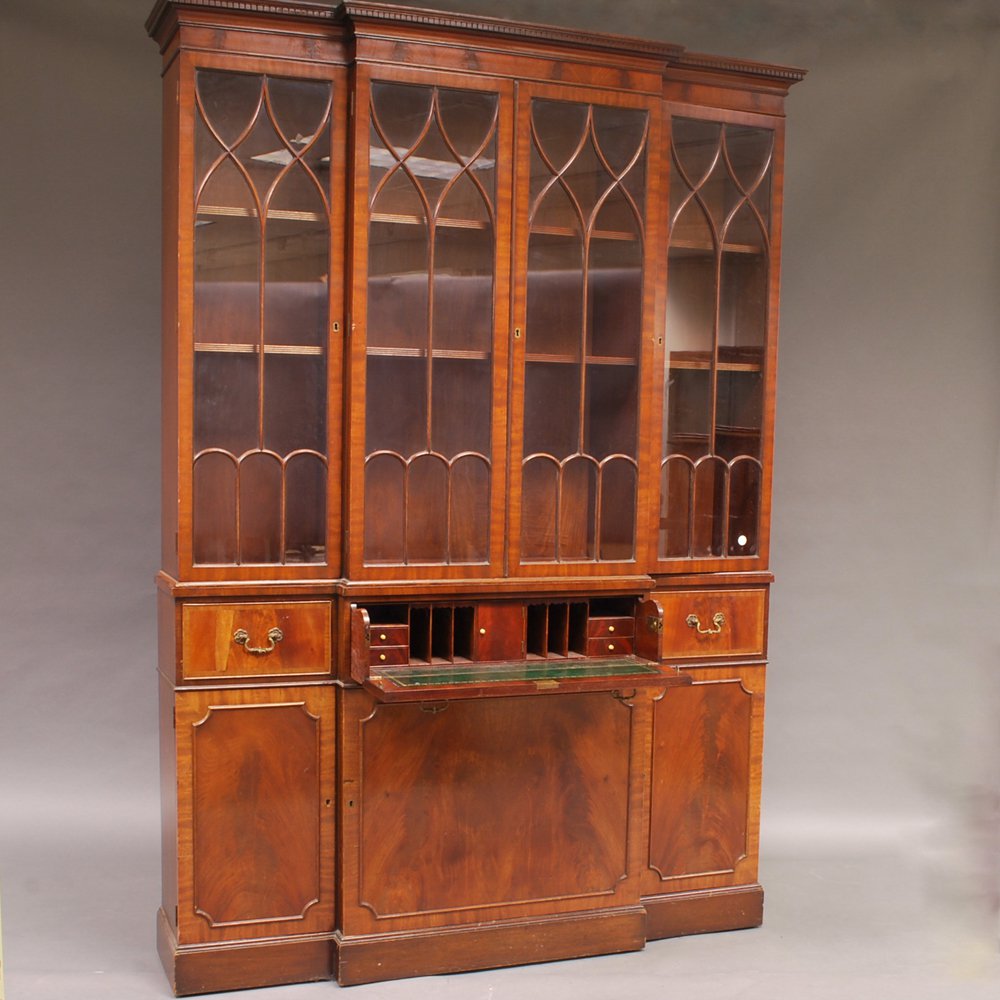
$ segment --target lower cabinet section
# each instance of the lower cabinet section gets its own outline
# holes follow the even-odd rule
[[[347,984],[641,949],[652,938],[759,924],[763,894],[756,882],[764,666],[759,665],[686,667],[692,683],[676,687],[384,703],[361,687],[332,685],[164,690],[175,709],[176,819],[175,896],[166,895],[159,928],[160,951],[179,995],[330,977]]]

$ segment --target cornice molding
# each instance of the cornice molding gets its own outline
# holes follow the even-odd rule
[[[359,0],[345,0],[337,4],[320,0],[157,0],[146,22],[146,31],[155,38],[170,11],[183,8],[199,11],[279,16],[324,24],[342,24],[352,26],[380,24],[425,27],[498,37],[504,37],[590,50],[630,54],[660,61],[665,69],[674,66],[748,76],[783,83],[787,86],[802,79],[807,73],[801,69],[686,51],[683,46],[655,40],[516,21],[493,16],[483,16]]]

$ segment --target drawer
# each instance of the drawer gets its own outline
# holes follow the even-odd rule
[[[723,656],[763,656],[765,651],[765,623],[767,591],[763,589],[658,592],[652,595],[663,609],[662,658],[666,660]]]
[[[587,639],[587,657],[602,657],[631,655],[633,651],[633,642],[631,637],[623,637],[612,636],[608,637],[592,638]]]
[[[587,633],[589,638],[602,637],[632,637],[634,633],[634,619],[625,617],[589,617],[587,627]]]
[[[409,646],[409,626],[404,624],[395,624],[393,625],[370,625],[370,646]]]
[[[372,666],[383,666],[407,664],[409,660],[409,645],[385,646],[373,646],[370,650],[370,662]]]
[[[207,604],[185,603],[182,607],[182,678],[189,679],[298,674],[328,674],[331,669],[331,606],[329,602]]]

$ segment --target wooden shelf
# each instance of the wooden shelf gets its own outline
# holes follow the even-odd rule
[[[671,371],[708,371],[711,367],[710,362],[697,360],[682,360],[676,361],[671,360],[669,367]],[[737,362],[720,362],[716,366],[716,370],[721,371],[761,373],[762,369],[760,364]]]
[[[259,217],[256,209],[234,206],[202,205],[197,206],[196,216],[251,218]],[[329,220],[325,213],[275,209],[269,209],[266,214],[266,218],[270,220],[301,221],[320,222],[326,224]]]
[[[424,348],[367,346],[366,352],[369,357],[413,358],[417,359],[426,358],[429,352]],[[479,351],[433,348],[430,353],[431,357],[435,359],[481,360],[486,361],[491,359],[491,353],[486,351]]]
[[[196,353],[239,354],[260,354],[260,344],[196,342],[194,348]],[[321,356],[326,353],[324,347],[311,345],[295,345],[265,344],[263,350],[265,355],[314,356]]]
[[[530,229],[530,235],[542,235],[580,238],[581,231],[573,227],[547,226],[532,225]],[[594,229],[591,233],[591,238],[604,239],[608,240],[634,242],[642,240],[642,234],[631,232]]]
[[[681,256],[706,256],[715,257],[715,247],[713,243],[700,240],[692,240],[680,238],[670,240],[669,251],[672,256],[677,251],[681,251]],[[765,248],[749,244],[725,243],[722,246],[722,252],[745,255],[760,256],[765,255]]]
[[[583,360],[589,365],[634,367],[639,363],[635,357],[586,355]],[[567,365],[580,363],[581,358],[565,355],[553,354],[529,353],[525,355],[526,362],[553,364],[562,364]]]
[[[425,217],[415,215],[374,212],[369,215],[369,222],[375,222],[414,226],[419,225],[424,226],[428,225],[428,221]],[[487,230],[492,228],[492,223],[488,220],[455,219],[440,217],[434,220],[435,227],[477,230]]]

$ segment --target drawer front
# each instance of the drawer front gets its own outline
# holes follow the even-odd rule
[[[587,640],[587,657],[600,657],[630,655],[633,651],[633,642],[631,637],[623,637],[609,636],[611,637],[591,638]]]
[[[408,646],[409,638],[409,627],[403,623],[393,625],[371,625],[370,630],[370,646]]]
[[[409,648],[406,644],[401,646],[380,646],[371,648],[370,655],[370,662],[372,666],[384,666],[405,664],[409,662]]]
[[[328,601],[287,603],[184,604],[182,611],[182,676],[186,679],[222,679],[229,677],[299,674],[328,674],[331,669],[331,606]]]
[[[716,591],[671,591],[654,593],[653,597],[663,608],[662,656],[666,660],[723,656],[763,656],[765,651],[766,589],[747,589]]]
[[[634,633],[634,619],[623,617],[590,617],[588,621],[588,636],[592,638],[601,637],[632,637]]]

